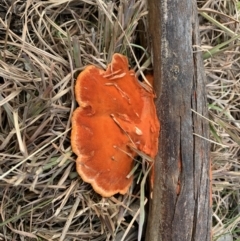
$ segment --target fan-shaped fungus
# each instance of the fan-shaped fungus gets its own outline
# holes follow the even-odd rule
[[[132,178],[126,178],[133,166],[133,159],[136,154],[133,150],[129,148],[129,144],[134,146],[141,151],[153,158],[154,158],[157,152],[159,128],[159,124],[153,99],[154,95],[152,91],[147,91],[140,83],[137,79],[133,70],[129,70],[127,57],[118,54],[114,54],[111,62],[105,71],[93,66],[86,67],[84,71],[80,73],[77,79],[75,89],[76,100],[80,106],[74,112],[72,118],[72,125],[71,142],[73,151],[78,157],[76,161],[76,165],[77,171],[84,181],[90,183],[96,192],[105,197],[111,196],[117,193],[125,194],[132,182]]]

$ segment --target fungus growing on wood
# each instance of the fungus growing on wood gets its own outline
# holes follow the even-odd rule
[[[117,193],[124,194],[127,192],[132,182],[132,177],[128,178],[127,177],[133,167],[133,160],[136,154],[128,145],[131,145],[153,158],[154,158],[157,152],[159,129],[159,124],[154,103],[154,92],[144,89],[137,79],[133,70],[129,70],[127,57],[118,54],[114,54],[111,62],[105,71],[94,66],[88,66],[79,75],[76,82],[75,91],[76,99],[80,107],[75,110],[72,117],[72,124],[71,143],[73,152],[77,155],[76,166],[77,171],[84,181],[90,183],[95,191],[104,197],[108,197]]]

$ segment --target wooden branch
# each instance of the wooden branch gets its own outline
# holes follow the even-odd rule
[[[207,116],[205,85],[205,76],[202,61],[202,54],[199,47],[200,45],[196,2],[192,0],[149,0],[149,24],[152,43],[154,70],[155,88],[157,96],[156,104],[161,126],[161,131],[159,141],[159,151],[155,163],[155,175],[153,197],[150,201],[150,207],[145,240],[150,241],[209,241],[211,237],[211,221],[210,188],[209,172],[210,168],[209,146],[208,141],[200,137],[208,138],[208,122],[199,115]],[[197,115],[191,110],[197,111]]]

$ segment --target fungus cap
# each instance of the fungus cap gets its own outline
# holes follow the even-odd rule
[[[124,194],[127,192],[132,182],[132,177],[128,178],[127,177],[133,167],[133,160],[136,154],[133,150],[129,148],[129,144],[133,145],[138,149],[153,158],[154,158],[157,152],[159,128],[159,124],[154,103],[154,93],[143,88],[137,79],[133,70],[129,70],[127,58],[120,54],[114,54],[111,62],[105,71],[94,66],[88,66],[79,75],[76,82],[75,91],[76,100],[80,106],[74,112],[72,118],[72,124],[71,143],[73,152],[77,155],[76,165],[77,171],[84,181],[90,183],[96,192],[105,197],[111,196],[117,193]]]

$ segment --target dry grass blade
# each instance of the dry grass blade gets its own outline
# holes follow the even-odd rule
[[[65,239],[66,235],[67,232],[71,224],[76,211],[80,202],[80,197],[77,197],[70,213],[66,223],[63,229],[61,237],[60,237],[59,241],[63,241]]]

